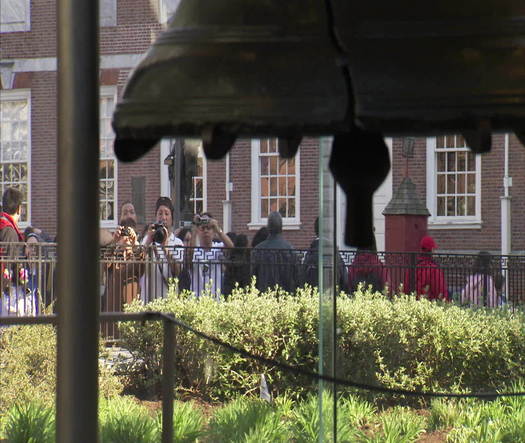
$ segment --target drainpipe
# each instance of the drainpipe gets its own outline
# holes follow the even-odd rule
[[[501,201],[501,255],[507,255],[511,253],[511,202],[510,189],[512,185],[512,177],[509,177],[509,134],[506,132],[504,142],[504,175],[503,179],[504,195],[500,197]]]
[[[226,174],[225,181],[225,200],[222,201],[223,205],[223,228],[224,232],[229,232],[233,229],[231,223],[232,215],[231,217],[232,207],[231,198],[232,184],[230,181],[230,153],[227,153],[225,159]]]

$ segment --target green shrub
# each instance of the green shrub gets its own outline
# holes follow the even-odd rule
[[[250,398],[239,398],[216,410],[211,419],[208,426],[207,439],[211,442],[218,443],[241,442],[258,442],[286,442],[290,441],[286,426],[283,421],[280,411],[269,404],[261,400]]]
[[[395,388],[462,392],[483,390],[492,391],[525,376],[525,319],[523,314],[502,310],[470,309],[447,303],[438,303],[403,295],[390,299],[380,294],[358,292],[355,297],[338,297],[338,376],[360,382]],[[217,302],[209,297],[196,298],[189,293],[157,300],[145,306],[135,304],[129,308],[135,312],[143,309],[172,313],[178,318],[203,332],[258,355],[280,361],[312,371],[317,371],[318,337],[318,293],[309,288],[300,290],[293,296],[273,291],[262,294],[253,287],[237,291],[225,301]],[[209,343],[182,329],[177,327],[176,348],[176,380],[180,389],[196,390],[206,396],[222,399],[257,392],[260,373],[265,373],[275,393],[287,392],[299,398],[309,391],[316,391],[317,385],[314,380],[260,364]],[[133,380],[158,385],[162,342],[162,325],[149,323],[144,326],[126,323],[121,328],[124,345],[135,357]]]
[[[284,361],[312,371],[316,369],[317,359],[317,304],[313,301],[318,297],[310,291],[299,292],[297,296],[282,295],[278,296],[273,293],[260,294],[253,287],[245,291],[237,289],[226,301],[218,303],[210,297],[201,297],[197,299],[192,295],[175,295],[149,303],[145,307],[137,303],[127,307],[133,311],[145,310],[173,313],[180,319],[205,333],[264,357]],[[176,334],[175,376],[177,384],[185,389],[198,390],[201,395],[216,398],[234,398],[238,395],[258,391],[261,373],[265,374],[275,393],[279,393],[292,386],[296,392],[318,386],[312,379],[287,373],[277,368],[269,368],[255,361],[247,359],[197,337],[192,333],[177,327]],[[128,323],[119,326],[124,347],[128,349],[135,358],[130,368],[125,369],[131,373],[129,380],[142,391],[153,392],[159,387],[161,368],[161,355],[163,336],[161,322],[151,322],[144,325]]]
[[[323,392],[322,398],[323,404],[322,425],[320,419],[320,413],[319,408],[320,404],[318,395],[309,395],[307,399],[297,404],[294,410],[293,419],[291,423],[291,433],[294,437],[294,441],[301,443],[313,443],[319,441],[320,432],[323,432],[323,441],[333,441],[333,396],[327,392]],[[361,434],[357,427],[357,423],[363,420],[359,413],[354,416],[352,421],[352,415],[356,413],[357,405],[355,399],[338,401],[337,422],[337,440],[344,442],[356,441]],[[373,407],[370,412],[374,411]]]
[[[200,409],[195,406],[192,402],[186,402],[174,401],[173,424],[173,438],[175,443],[191,443],[199,439],[204,433],[204,417]],[[158,415],[157,421],[158,435],[161,435],[162,429],[162,414],[161,411]]]
[[[0,417],[16,403],[27,403],[37,399],[46,406],[52,406],[55,400],[56,384],[55,374],[56,360],[56,335],[54,327],[46,325],[20,326],[3,328],[0,332]],[[101,364],[99,368],[100,372],[99,383],[100,395],[105,396],[117,395],[122,389],[122,384],[113,373],[112,370]]]
[[[426,423],[425,419],[421,416],[412,411],[407,408],[398,406],[382,414],[380,418],[380,422],[382,426],[382,432],[375,435],[373,441],[389,443],[411,443],[416,441],[421,434],[425,431]]]
[[[102,400],[99,410],[99,424],[101,443],[154,443],[160,441],[158,432],[158,428],[154,419],[146,408],[138,404],[130,397],[123,396]]]
[[[55,416],[53,408],[34,402],[17,403],[9,409],[6,415],[5,436],[10,443],[54,443],[55,439]]]

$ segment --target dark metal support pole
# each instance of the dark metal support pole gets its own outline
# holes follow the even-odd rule
[[[57,441],[64,443],[93,443],[98,441],[97,413],[98,403],[99,262],[98,195],[99,142],[98,27],[98,2],[91,0],[58,0],[58,197],[58,318],[57,395]]]
[[[174,396],[173,392],[175,364],[174,360],[175,340],[175,325],[170,321],[165,319],[163,322],[164,328],[163,357],[162,396],[162,443],[173,443],[173,406]]]

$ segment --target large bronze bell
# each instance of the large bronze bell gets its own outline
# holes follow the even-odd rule
[[[159,37],[132,75],[126,87],[122,101],[118,104],[113,121],[116,137],[115,150],[119,159],[130,161],[140,156],[163,136],[187,136],[203,138],[205,152],[208,157],[221,158],[239,135],[250,136],[267,135],[280,136],[283,155],[294,155],[303,134],[330,134],[348,128],[349,97],[341,67],[337,65],[337,54],[330,42],[324,3],[314,0],[221,0],[182,0],[166,31]]]
[[[355,116],[369,128],[375,128],[389,134],[431,134],[447,132],[462,132],[473,150],[480,152],[490,150],[490,132],[499,130],[514,131],[519,135],[525,131],[525,0],[437,0],[429,2],[408,0],[393,1],[389,0],[355,1],[333,0],[335,20],[339,35],[348,52],[356,105]]]
[[[303,135],[335,134],[330,167],[335,178],[347,193],[348,208],[345,241],[351,246],[366,247],[373,245],[371,204],[373,193],[387,174],[389,167],[388,153],[381,134],[423,134],[461,132],[474,152],[490,151],[491,131],[513,130],[523,141],[525,132],[525,2],[521,0],[437,0],[430,2],[379,0],[285,0],[182,0],[168,31],[161,35],[132,76],[114,116],[115,151],[119,159],[129,161],[138,158],[164,136],[185,136],[202,137],[206,156],[219,159],[230,149],[237,136],[278,136],[281,155],[293,156]]]

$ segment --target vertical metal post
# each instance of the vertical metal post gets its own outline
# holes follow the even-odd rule
[[[163,354],[162,392],[162,443],[173,443],[173,403],[174,399],[173,390],[175,365],[174,361],[175,339],[175,329],[174,325],[171,321],[164,319],[163,321],[164,331]]]
[[[91,0],[58,0],[58,159],[58,334],[57,379],[57,441],[64,443],[97,442],[98,372],[99,260],[98,199],[99,125],[98,2]]]

